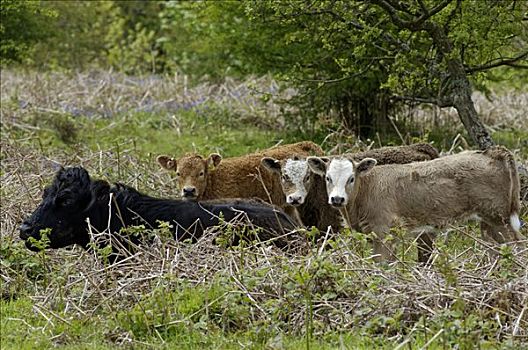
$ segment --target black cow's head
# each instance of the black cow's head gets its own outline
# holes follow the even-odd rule
[[[94,200],[91,189],[91,181],[87,171],[81,167],[70,167],[72,168],[61,169],[57,174],[52,184],[44,190],[42,202],[32,214],[20,225],[20,237],[26,242],[26,246],[32,250],[39,250],[31,243],[30,236],[39,241],[42,237],[41,230],[48,230],[49,248],[59,248],[75,244],[87,245],[89,238],[86,232],[86,222],[87,212]]]

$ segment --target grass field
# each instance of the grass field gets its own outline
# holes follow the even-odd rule
[[[283,117],[288,108],[276,102],[293,94],[266,77],[242,82],[227,80],[221,85],[189,85],[184,76],[135,78],[104,72],[71,75],[2,71],[1,94],[1,301],[1,349],[65,348],[70,349],[206,349],[376,349],[515,349],[528,348],[528,251],[524,248],[485,246],[476,223],[451,227],[437,238],[433,262],[428,268],[415,263],[415,246],[411,239],[404,239],[398,250],[399,263],[390,266],[373,263],[366,237],[356,232],[344,232],[336,238],[313,246],[305,255],[290,255],[270,246],[229,248],[213,244],[213,232],[194,244],[173,242],[159,228],[160,239],[152,246],[143,248],[131,259],[109,266],[93,253],[75,247],[37,253],[28,251],[18,237],[18,224],[38,205],[43,188],[50,182],[59,165],[83,165],[93,177],[125,183],[154,196],[175,197],[178,192],[171,179],[155,162],[156,155],[219,152],[224,156],[234,156],[280,144],[309,138],[321,144],[325,150],[355,150],[400,142],[398,134],[361,141],[348,136],[336,125],[315,121],[303,123]],[[478,109],[498,142],[510,148],[520,163],[528,164],[528,93],[505,92],[492,102],[475,94]],[[446,153],[468,148],[464,131],[452,111],[421,109],[412,111],[414,130],[408,130],[394,118],[404,140],[428,140]],[[528,209],[524,205],[521,218],[528,223]]]

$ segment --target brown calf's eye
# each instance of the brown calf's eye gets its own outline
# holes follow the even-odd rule
[[[200,172],[200,176],[204,176],[204,172],[202,172],[204,171]]]
[[[180,176],[180,173],[178,172],[176,172],[176,176]]]

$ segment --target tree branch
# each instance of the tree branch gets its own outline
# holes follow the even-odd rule
[[[305,15],[310,16],[314,16],[329,15],[335,20],[339,21],[346,24],[355,29],[360,31],[365,30],[365,27],[359,23],[350,19],[345,18],[331,9],[320,9],[316,10],[294,13],[296,14],[284,15],[280,16],[285,19],[293,18],[297,18]],[[381,38],[386,41],[399,47],[406,52],[410,50],[409,46],[405,43],[396,38],[389,33],[385,32],[381,34]],[[377,48],[382,50],[388,53],[388,50],[374,44]]]
[[[418,0],[418,4],[419,4],[424,14],[428,15],[429,13],[429,11],[423,2],[423,0]]]
[[[460,11],[462,0],[456,0],[457,2],[456,6],[453,9],[449,14],[444,24],[444,32],[449,32],[450,28],[450,25],[452,21],[455,17],[457,12]]]
[[[394,95],[389,98],[394,101],[406,101],[417,102],[422,103],[433,104],[441,108],[448,107],[452,107],[454,102],[450,99],[428,98],[409,96],[404,96]]]
[[[416,13],[411,12],[408,7],[408,3],[404,2],[403,3],[398,1],[399,0],[394,1],[390,0],[387,0],[391,6],[398,10],[406,13],[412,16],[416,16]]]
[[[473,73],[481,71],[489,70],[489,69],[505,65],[520,68],[528,68],[528,65],[516,64],[518,61],[528,57],[528,50],[516,56],[511,58],[504,58],[495,59],[489,62],[479,66],[465,68],[466,73]]]
[[[360,71],[351,75],[347,75],[340,78],[330,79],[299,79],[300,81],[309,82],[315,82],[319,83],[328,84],[335,83],[351,79],[362,75],[369,71],[370,67],[376,62],[373,58],[366,67]]]
[[[421,20],[422,22],[430,18],[435,15],[441,11],[450,4],[453,0],[445,0],[439,4],[435,7]]]
[[[398,16],[397,11],[392,5],[388,3],[384,0],[372,0],[372,3],[376,4],[387,12],[391,18],[392,22],[396,25],[401,28],[408,28],[409,24],[410,23],[403,20],[403,19]]]
[[[454,0],[444,0],[432,9],[424,13],[418,18],[413,21],[406,21],[401,18],[397,13],[397,9],[385,0],[370,0],[375,4],[379,6],[385,10],[389,15],[393,23],[399,27],[402,28],[408,29],[412,31],[419,31],[423,29],[422,24],[430,18],[442,10]],[[424,7],[426,11],[427,9]]]

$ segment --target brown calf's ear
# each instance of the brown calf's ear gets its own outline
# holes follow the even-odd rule
[[[314,157],[312,156],[307,158],[307,163],[310,169],[315,173],[324,176],[326,173],[328,158],[324,157]]]
[[[211,153],[207,159],[207,166],[210,167],[217,167],[220,163],[222,159],[222,157],[221,155],[216,153]]]
[[[370,158],[366,158],[364,159],[358,163],[354,163],[355,169],[358,176],[364,175],[368,173],[377,163],[376,159]]]
[[[157,159],[158,163],[164,168],[168,170],[176,170],[177,161],[175,159],[165,155],[161,155],[157,157]]]
[[[272,172],[281,173],[281,168],[280,161],[273,158],[267,157],[265,157],[261,159],[261,164],[268,170]]]

